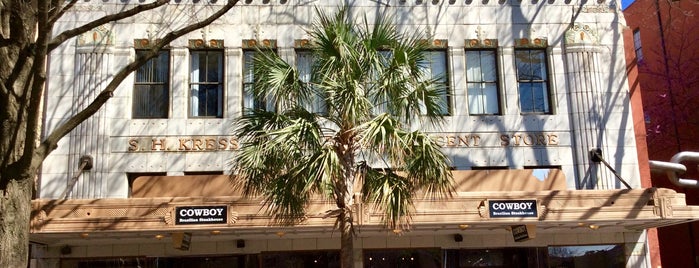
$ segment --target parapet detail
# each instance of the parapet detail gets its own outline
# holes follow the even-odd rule
[[[413,6],[482,6],[511,5],[515,6],[526,5],[538,5],[542,4],[553,5],[567,5],[581,8],[581,12],[586,13],[601,13],[616,12],[618,8],[615,0],[597,0],[593,1],[579,0],[470,0],[364,0],[366,3],[354,3],[354,6],[373,6],[380,5],[390,7]],[[343,4],[345,2],[338,0],[240,0],[238,5],[243,6],[288,6],[286,5],[334,6]],[[138,5],[154,2],[154,0],[83,0],[74,8],[79,11],[93,11],[100,10],[105,5]],[[224,5],[228,0],[171,0],[171,4],[182,5]]]

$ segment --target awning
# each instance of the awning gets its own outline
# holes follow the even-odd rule
[[[404,235],[463,232],[484,233],[506,230],[515,225],[536,225],[539,232],[568,232],[572,230],[591,229],[598,232],[640,231],[647,228],[667,226],[699,220],[699,206],[688,206],[685,201],[685,195],[669,189],[650,188],[626,190],[579,190],[484,192],[458,192],[454,197],[443,199],[416,199],[415,211],[408,230],[388,230],[382,226],[381,213],[373,210],[371,204],[357,204],[355,211],[356,226],[365,237],[376,233],[399,232]],[[150,239],[156,234],[183,232],[205,235],[216,234],[219,239],[252,239],[278,236],[321,237],[340,236],[334,229],[334,218],[324,218],[325,212],[334,208],[334,203],[320,199],[312,201],[307,219],[294,227],[283,227],[272,225],[270,217],[263,214],[260,206],[261,200],[242,199],[238,196],[206,197],[52,200],[32,200],[31,242],[53,245],[108,242],[117,239],[124,241]]]

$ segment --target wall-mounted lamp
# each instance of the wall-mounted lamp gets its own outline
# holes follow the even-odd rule
[[[66,245],[60,248],[60,253],[63,255],[70,255],[72,252],[72,248],[70,246]]]

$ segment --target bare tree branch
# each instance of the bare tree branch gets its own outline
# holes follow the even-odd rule
[[[79,35],[106,23],[116,21],[133,16],[142,12],[157,8],[169,3],[169,0],[158,0],[149,4],[139,5],[131,9],[113,14],[110,14],[90,22],[79,27],[68,30],[61,33],[52,39],[48,44],[48,51],[51,51],[67,40],[71,38]]]
[[[186,34],[210,24],[230,10],[234,6],[237,4],[238,0],[228,0],[227,4],[215,13],[204,20],[184,27],[184,28],[168,33],[161,39],[155,45],[144,57],[140,57],[117,72],[111,81],[86,108],[73,116],[64,123],[52,131],[40,145],[33,155],[24,155],[31,164],[38,167],[48,154],[57,147],[58,141],[85,120],[96,113],[112,96],[117,87],[134,71],[149,60],[157,56],[159,50],[174,40]]]
[[[58,19],[64,15],[66,11],[70,10],[78,1],[69,1],[69,2],[66,6],[62,7],[60,6],[66,1],[58,0],[54,0],[52,4],[52,6],[58,11],[54,12],[51,12],[50,15],[48,23],[49,26],[52,26]]]
[[[46,61],[48,53],[46,45],[50,38],[50,31],[38,31],[37,39],[33,57],[34,61],[30,74],[32,80],[29,100],[24,103],[27,113],[21,112],[20,115],[24,115],[28,117],[26,121],[27,134],[24,142],[23,155],[30,156],[36,149],[35,144],[39,137],[40,131],[38,131],[41,116],[40,112],[40,108],[42,101],[42,96],[45,88],[44,84],[46,80]],[[48,1],[39,1],[37,7],[38,29],[47,29],[50,27],[48,22],[49,12],[49,5]]]

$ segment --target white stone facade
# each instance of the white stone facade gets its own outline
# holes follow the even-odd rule
[[[165,119],[134,119],[132,115],[134,75],[129,76],[100,111],[73,131],[45,161],[41,172],[38,194],[41,199],[58,199],[69,190],[72,199],[129,198],[128,174],[154,173],[179,176],[192,172],[229,172],[228,164],[234,151],[230,145],[232,123],[243,112],[243,44],[245,40],[275,40],[278,54],[290,61],[294,60],[296,40],[309,38],[306,32],[313,20],[316,9],[333,10],[344,3],[351,5],[351,12],[372,21],[375,16],[393,15],[399,28],[406,31],[422,30],[437,40],[447,40],[448,69],[451,94],[451,112],[442,128],[431,130],[435,137],[443,137],[445,149],[457,169],[500,167],[515,169],[542,167],[562,169],[568,190],[625,188],[605,166],[591,163],[588,151],[601,148],[603,157],[634,189],[641,186],[625,67],[622,34],[624,22],[617,0],[584,1],[575,0],[243,0],[219,20],[207,27],[176,40],[170,46],[169,108]],[[160,13],[134,17],[118,23],[109,23],[60,47],[50,56],[44,112],[46,133],[86,106],[118,69],[135,59],[135,39],[157,39],[162,28],[173,29],[194,17],[213,12],[221,1],[174,1]],[[649,267],[645,249],[634,251],[635,244],[645,245],[645,231],[604,233],[547,233],[529,244],[513,244],[509,233],[475,234],[465,239],[468,244],[457,244],[447,236],[420,236],[360,237],[357,248],[438,247],[444,248],[567,245],[609,243],[627,243],[628,267]],[[190,49],[189,40],[223,40],[223,112],[220,118],[197,118],[189,116]],[[496,40],[500,115],[469,115],[465,56],[469,40]],[[522,46],[522,41],[546,50],[550,113],[532,114],[522,113],[514,52]],[[193,240],[199,251],[186,254],[214,254],[244,252],[330,249],[339,247],[339,241],[316,238],[289,239],[282,242],[264,239],[253,241],[244,249],[236,249],[224,241],[203,241]],[[79,2],[74,10],[57,23],[57,33],[121,9],[130,7],[142,1],[92,0]],[[171,247],[162,243],[141,247],[115,243],[106,247],[76,246],[72,257],[93,257],[123,255],[170,255]],[[42,266],[51,267],[59,256],[57,247],[43,252]],[[91,170],[76,174],[82,155],[92,155],[95,164]],[[449,137],[470,136],[472,144],[451,147]],[[213,140],[216,145],[208,148],[208,140]],[[80,174],[74,186],[70,180]]]
[[[442,129],[435,130],[435,136],[462,135],[478,135],[481,141],[474,146],[446,148],[457,169],[469,169],[474,166],[519,168],[541,166],[558,166],[565,172],[569,189],[596,188],[611,189],[623,187],[604,166],[594,166],[589,170],[587,151],[591,148],[601,148],[605,159],[635,188],[640,186],[621,39],[623,20],[614,1],[463,1],[363,1],[351,1],[353,14],[366,16],[370,22],[378,14],[392,14],[400,28],[407,31],[419,29],[448,42],[449,80],[453,96],[451,113]],[[202,31],[198,31],[172,42],[170,52],[170,99],[168,117],[164,119],[132,119],[133,75],[127,78],[102,110],[61,141],[59,148],[50,155],[42,170],[40,192],[41,198],[58,198],[77,169],[80,155],[92,155],[95,161],[95,168],[82,174],[71,194],[76,198],[121,198],[129,196],[126,173],[164,172],[170,175],[181,175],[186,172],[227,171],[231,151],[182,152],[172,151],[129,151],[129,139],[194,138],[229,138],[232,121],[242,113],[242,40],[275,40],[279,54],[293,62],[295,40],[308,38],[305,31],[313,20],[315,9],[332,10],[343,1],[268,1],[254,0],[241,2],[222,18]],[[50,130],[83,107],[118,69],[135,58],[134,39],[157,38],[157,30],[164,26],[173,28],[198,12],[210,12],[217,4],[193,3],[173,3],[159,15],[140,16],[117,23],[104,25],[99,33],[109,36],[103,41],[88,42],[83,39],[69,42],[51,55],[46,103],[46,128]],[[224,105],[222,118],[195,118],[188,116],[189,51],[188,39],[224,40]],[[501,115],[469,115],[466,106],[465,42],[474,39],[497,39],[498,79]],[[519,39],[546,40],[551,114],[521,114],[515,63],[513,52]],[[58,24],[57,32],[70,28],[109,12],[132,5],[120,1],[88,1],[77,5],[76,11]],[[528,137],[534,138],[539,134],[556,136],[553,144],[525,144]],[[514,145],[516,135],[525,135],[520,146]],[[502,146],[502,135],[507,135],[509,146]]]

